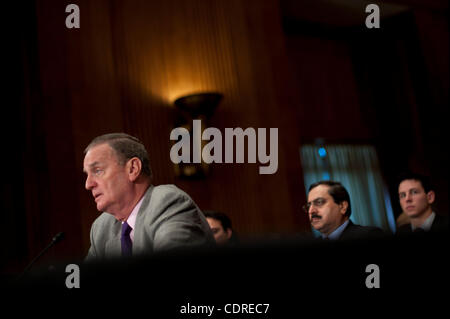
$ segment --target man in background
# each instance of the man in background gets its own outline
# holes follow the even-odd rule
[[[434,203],[436,196],[428,177],[414,173],[406,173],[399,178],[398,191],[400,204],[404,213],[409,217],[409,223],[402,225],[397,229],[397,233],[426,232],[433,232],[448,231],[448,218],[437,214],[433,211],[432,204]]]
[[[310,186],[308,192],[308,203],[303,207],[304,211],[308,214],[312,227],[321,233],[322,240],[336,240],[359,239],[365,237],[379,236],[383,234],[382,230],[376,227],[364,226],[357,225],[351,222],[349,218],[351,214],[351,207],[350,198],[348,192],[339,182],[331,181],[319,181]]]
[[[233,232],[231,219],[225,214],[220,212],[214,211],[204,211],[205,216],[207,221],[211,228],[214,237],[217,244],[219,245],[232,244],[237,242],[237,238],[234,232]]]

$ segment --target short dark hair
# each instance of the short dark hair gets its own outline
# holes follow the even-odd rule
[[[343,202],[343,201],[347,201],[348,205],[348,207],[346,211],[345,216],[348,217],[351,215],[351,207],[350,198],[349,194],[345,188],[341,183],[335,181],[323,180],[311,184],[308,190],[308,193],[314,188],[320,185],[325,185],[329,187],[328,190],[329,195],[331,196],[336,204],[339,204]]]
[[[398,177],[397,188],[403,181],[408,180],[415,180],[421,183],[421,184],[424,189],[425,193],[427,193],[430,191],[434,190],[429,177],[424,175],[413,172],[402,172]]]
[[[206,218],[212,218],[218,220],[221,224],[224,230],[231,229],[232,229],[232,223],[230,218],[225,214],[221,212],[209,210],[207,211],[203,211],[204,214]]]
[[[142,172],[149,177],[151,177],[152,173],[150,165],[149,157],[144,145],[138,138],[132,136],[125,133],[109,133],[97,137],[92,140],[89,144],[84,151],[84,155],[93,147],[104,143],[108,144],[115,152],[118,158],[120,165],[125,165],[126,161],[134,157],[136,157],[141,161],[142,165]]]

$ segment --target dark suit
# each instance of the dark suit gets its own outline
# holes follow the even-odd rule
[[[448,221],[448,217],[446,216],[439,215],[435,213],[435,217],[432,224],[430,230],[428,231],[434,233],[448,231],[448,227],[449,223]],[[412,229],[411,224],[407,224],[400,226],[397,230],[397,234],[407,234],[412,232]]]
[[[355,240],[359,239],[379,237],[383,236],[384,233],[380,228],[371,226],[365,226],[357,225],[349,221],[349,223],[342,233],[340,237],[339,236],[339,240]]]

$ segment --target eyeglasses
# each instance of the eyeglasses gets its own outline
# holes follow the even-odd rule
[[[323,198],[318,198],[312,201],[307,203],[302,207],[305,212],[308,213],[309,213],[310,208],[313,204],[316,207],[322,207],[325,203],[326,205],[327,199]]]

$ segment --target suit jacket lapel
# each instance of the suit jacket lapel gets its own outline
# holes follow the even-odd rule
[[[112,228],[112,231],[111,238],[106,242],[105,247],[105,252],[107,257],[116,257],[121,256],[121,243],[120,238],[121,226],[121,222],[116,220]]]
[[[144,227],[145,225],[144,221],[147,213],[145,213],[150,205],[150,201],[154,186],[150,185],[145,194],[140,208],[137,215],[136,219],[134,232],[133,251],[133,256],[141,253],[145,246],[145,231]]]

